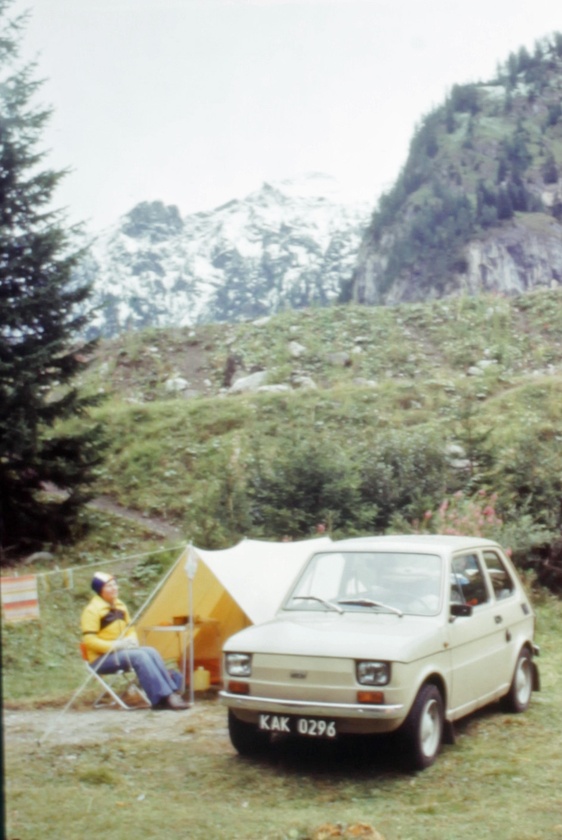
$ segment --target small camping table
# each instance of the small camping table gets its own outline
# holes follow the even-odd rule
[[[142,628],[143,635],[145,644],[148,633],[152,632],[177,633],[180,654],[181,666],[181,675],[182,679],[181,688],[182,694],[186,690],[186,659],[187,645],[190,632],[190,624],[183,625],[152,625]]]
[[[178,638],[178,642],[180,649],[181,669],[182,679],[181,691],[185,693],[186,687],[187,647],[190,640],[190,633],[191,627],[189,623],[179,625],[149,625],[142,628],[143,640],[146,645],[147,635],[151,632],[177,633]],[[219,619],[209,618],[202,618],[196,617],[193,624],[194,632],[203,626],[210,626],[218,629],[219,623]]]

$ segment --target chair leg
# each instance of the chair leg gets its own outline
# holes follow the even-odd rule
[[[97,709],[107,705],[114,706],[116,705],[125,710],[135,710],[144,707],[133,705],[128,705],[101,676],[93,669],[88,666],[88,669],[102,687],[102,691],[94,701],[93,707]],[[146,702],[147,707],[151,705],[142,689],[139,689],[140,694]],[[109,704],[102,702],[106,696],[113,698]],[[131,679],[128,684],[126,690],[128,689],[130,685],[134,684],[135,680]]]

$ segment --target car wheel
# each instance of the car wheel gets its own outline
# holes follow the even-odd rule
[[[268,733],[261,732],[257,729],[256,725],[245,722],[236,717],[234,713],[229,708],[228,713],[228,726],[231,743],[240,755],[247,756],[257,755],[266,751],[269,745],[270,738]]]
[[[519,653],[511,685],[509,691],[502,700],[502,707],[507,711],[518,713],[526,711],[530,704],[533,687],[533,665],[530,652],[525,648]]]
[[[432,684],[425,684],[420,690],[409,714],[403,726],[402,735],[405,747],[407,764],[411,770],[422,770],[432,765],[440,750],[443,737],[444,723],[443,698],[438,688]]]

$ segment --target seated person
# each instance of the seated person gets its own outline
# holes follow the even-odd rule
[[[176,692],[179,685],[179,674],[169,673],[159,652],[151,647],[139,645],[135,630],[130,624],[130,617],[126,606],[118,597],[118,587],[116,579],[111,575],[101,572],[95,572],[91,585],[96,594],[82,612],[81,623],[82,637],[90,665],[101,674],[133,669],[153,708],[166,708],[174,710],[184,710],[191,706]]]

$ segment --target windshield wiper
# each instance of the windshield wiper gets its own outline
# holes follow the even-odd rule
[[[343,614],[344,611],[338,607],[338,605],[321,597],[312,595],[306,596],[294,596],[291,600],[311,600],[316,601],[337,612]]]
[[[404,615],[402,611],[394,607],[381,602],[365,598],[360,598],[356,599],[341,599],[336,603],[346,605],[353,605],[385,609],[401,617]]]

